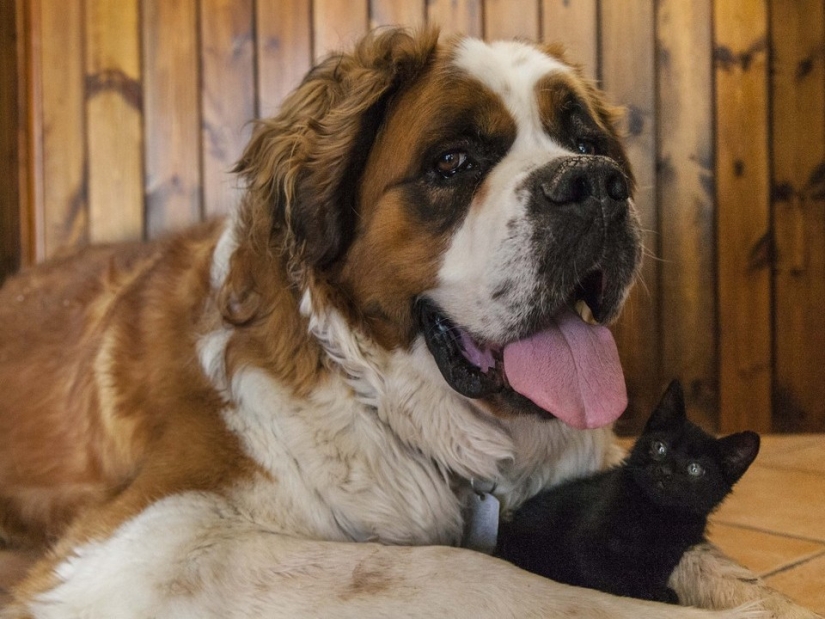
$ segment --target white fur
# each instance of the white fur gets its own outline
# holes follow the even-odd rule
[[[110,538],[78,548],[76,557],[64,563],[58,570],[63,583],[37,598],[28,608],[37,619],[63,619],[69,617],[120,619],[170,618],[181,619],[228,619],[256,617],[298,619],[334,617],[338,619],[466,617],[493,619],[505,617],[584,617],[626,619],[654,616],[666,619],[698,619],[704,617],[745,619],[763,616],[753,609],[716,613],[628,599],[566,586],[523,572],[503,561],[462,549],[446,547],[401,547],[321,541],[273,533],[212,494],[188,493],[161,500],[124,525]]]
[[[535,96],[535,87],[539,80],[553,73],[571,71],[567,65],[539,51],[535,47],[515,41],[501,41],[487,43],[477,39],[467,38],[458,45],[454,63],[501,97],[519,128],[518,138],[524,141],[533,140],[540,141],[545,133],[542,129],[537,102]]]
[[[457,47],[454,64],[484,84],[501,99],[516,123],[516,139],[507,154],[486,179],[482,199],[471,206],[467,216],[453,237],[440,269],[437,287],[427,293],[446,313],[480,339],[501,342],[511,338],[516,325],[521,324],[523,318],[513,308],[529,309],[537,280],[535,257],[530,250],[533,230],[525,213],[529,196],[520,188],[530,172],[558,157],[573,154],[551,138],[542,126],[536,95],[536,85],[543,78],[554,73],[571,71],[569,67],[528,45],[516,42],[498,42],[490,44],[474,39],[466,39]],[[494,293],[505,288],[509,291],[502,296]],[[468,303],[468,299],[476,299],[476,303]]]
[[[225,280],[229,272],[231,258],[237,247],[237,241],[235,232],[236,226],[236,214],[234,211],[226,223],[213,253],[213,257],[210,275],[211,284],[214,289],[219,289]]]
[[[448,388],[420,337],[409,350],[386,351],[378,348],[333,309],[316,307],[308,289],[299,308],[310,324],[307,335],[322,343],[328,375],[306,398],[298,398],[262,368],[245,367],[228,376],[224,357],[233,329],[225,325],[203,336],[197,345],[201,368],[227,401],[223,419],[264,471],[223,496],[189,492],[163,499],[120,527],[109,539],[87,543],[56,569],[60,584],[37,598],[28,609],[37,618],[250,617],[310,618],[430,617],[661,617],[665,619],[760,616],[750,609],[720,613],[653,604],[560,585],[527,573],[501,561],[457,548],[428,546],[458,543],[462,525],[462,496],[472,478],[494,480],[504,508],[511,508],[546,486],[602,467],[612,454],[610,429],[578,431],[557,422],[523,418],[502,422]],[[456,62],[502,95],[520,129],[515,146],[490,178],[490,203],[475,205],[454,239],[438,278],[437,302],[466,312],[469,326],[491,334],[501,313],[481,311],[469,301],[493,292],[503,274],[490,265],[496,259],[507,269],[525,268],[518,285],[527,290],[532,273],[515,240],[506,236],[507,222],[520,216],[523,205],[516,188],[531,166],[558,155],[561,149],[536,129],[537,115],[529,96],[538,77],[567,68],[523,44],[462,43]],[[225,280],[237,241],[232,221],[216,247],[211,274],[215,295]],[[693,576],[688,587],[715,574]]]

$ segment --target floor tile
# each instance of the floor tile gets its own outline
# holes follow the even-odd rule
[[[712,522],[708,531],[708,539],[720,548],[729,556],[759,575],[763,575],[812,557],[825,551],[825,544],[801,539]]]
[[[825,617],[825,554],[798,566],[778,573],[765,579],[768,584],[784,593],[799,603]]]
[[[763,444],[756,462],[761,466],[799,470],[817,473],[825,475],[825,435],[819,434],[808,434],[806,435],[775,435],[763,437]]]
[[[816,541],[825,542],[825,515],[822,508],[825,503],[825,476],[804,471],[770,468],[755,464],[746,473],[714,516],[716,522],[747,527]]]

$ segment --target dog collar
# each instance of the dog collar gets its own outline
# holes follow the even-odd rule
[[[500,509],[500,503],[493,493],[496,487],[495,482],[472,479],[470,482],[471,490],[468,504],[465,509],[465,525],[462,543],[462,547],[491,555],[496,548]]]

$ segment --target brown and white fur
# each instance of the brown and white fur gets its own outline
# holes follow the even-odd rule
[[[495,346],[528,333],[570,299],[577,258],[566,249],[567,225],[535,214],[533,201],[561,157],[591,157],[633,181],[602,96],[554,51],[521,43],[491,44],[463,38],[439,43],[433,31],[412,36],[394,29],[366,38],[353,53],[332,57],[313,70],[272,120],[261,121],[238,167],[248,191],[235,215],[151,244],[91,248],[12,277],[0,291],[0,556],[9,571],[30,553],[44,554],[10,591],[2,617],[528,617],[711,617],[712,611],[662,606],[559,585],[482,554],[459,548],[471,479],[494,480],[502,506],[511,508],[549,484],[602,467],[613,455],[611,429],[576,430],[543,414],[506,390],[471,398],[458,394],[442,376],[424,340],[414,303],[424,297],[480,341]],[[699,606],[729,608],[760,599],[779,616],[810,617],[712,549],[696,550],[673,580],[682,599]],[[620,213],[583,241],[581,251],[613,252],[598,318],[609,321],[617,313],[639,265],[638,229],[630,197],[619,196]],[[756,607],[720,613],[722,617],[754,616]]]

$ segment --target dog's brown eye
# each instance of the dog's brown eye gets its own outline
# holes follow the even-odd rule
[[[470,161],[466,152],[459,150],[451,150],[440,155],[436,161],[435,166],[436,170],[442,175],[446,177],[450,177],[460,170],[471,167]]]
[[[585,139],[578,139],[576,145],[576,149],[580,154],[587,155],[593,155],[597,154],[597,148],[596,144],[593,140]]]

